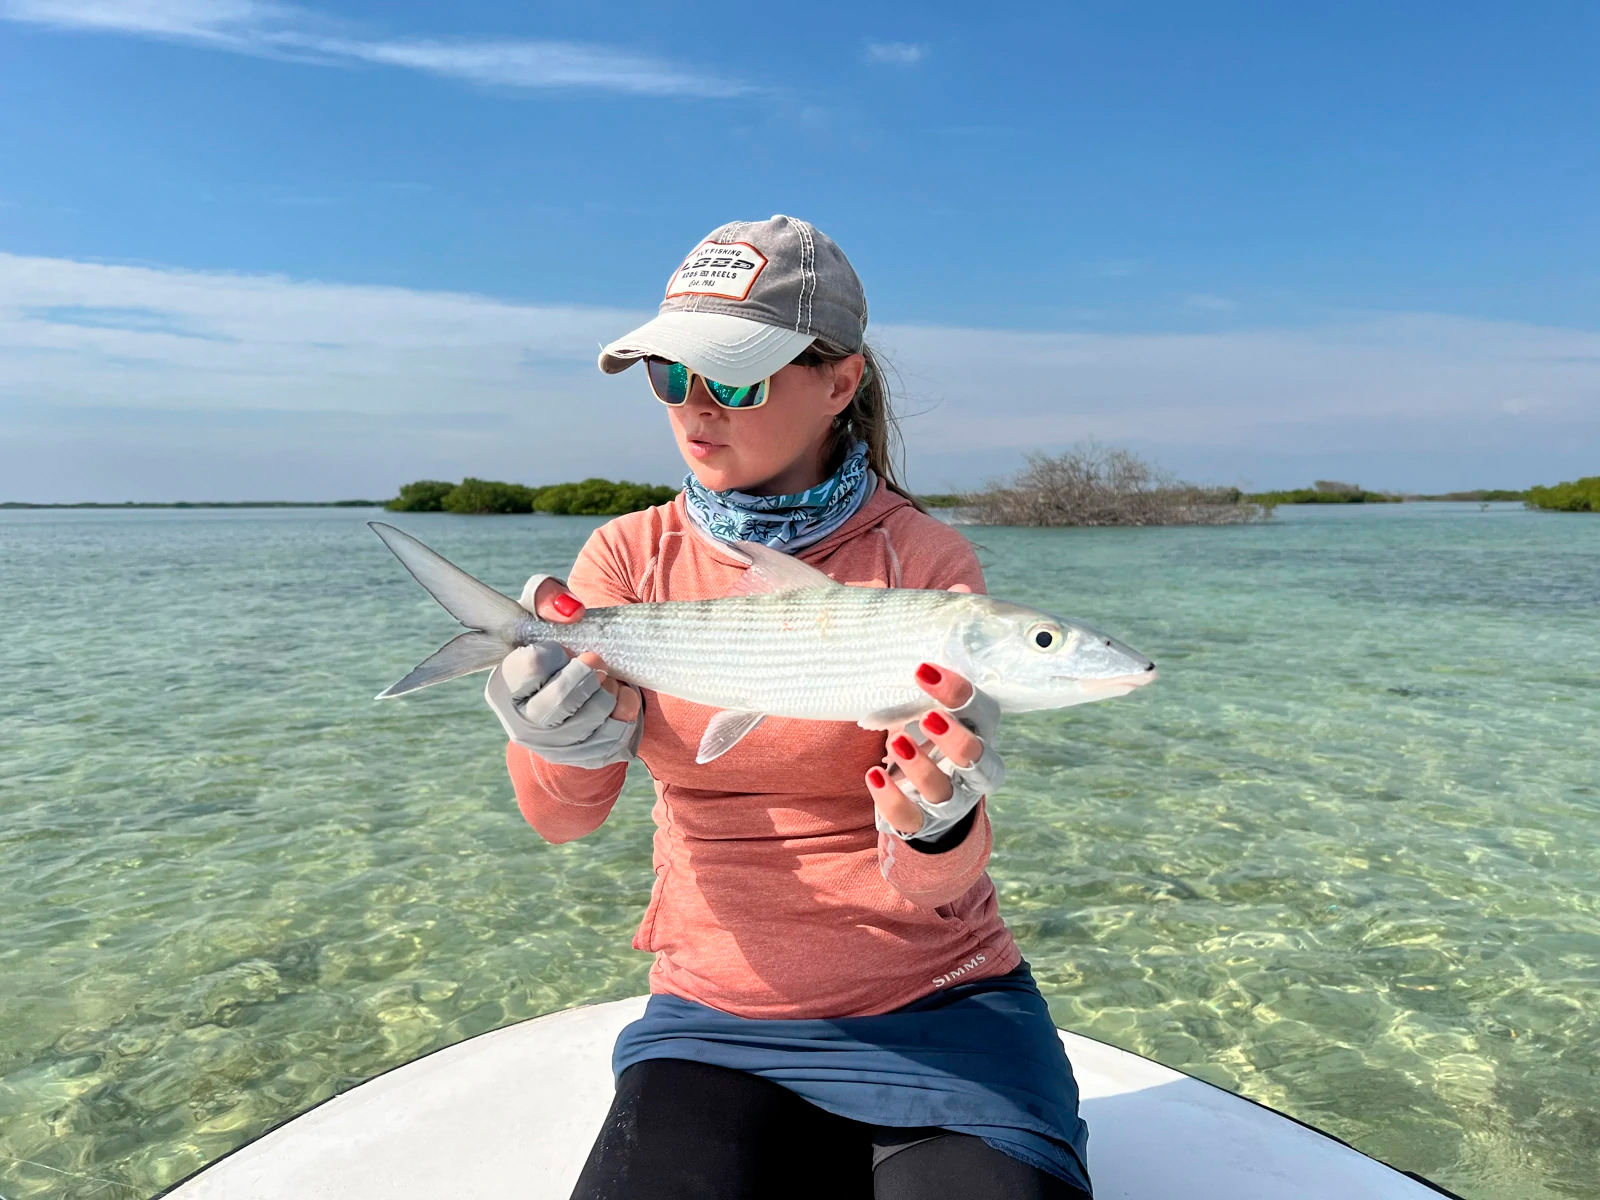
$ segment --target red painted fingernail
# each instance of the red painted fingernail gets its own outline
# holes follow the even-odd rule
[[[908,762],[916,756],[916,746],[909,738],[902,734],[891,740],[890,747],[896,756]]]
[[[932,664],[924,662],[917,667],[916,678],[921,682],[930,686],[939,684],[943,678],[943,674],[941,670]]]
[[[887,776],[881,768],[873,767],[868,771],[867,776],[868,783],[871,787],[881,789],[888,786]]]
[[[921,723],[924,729],[932,735],[941,736],[948,732],[950,728],[949,723],[942,713],[935,711],[929,711],[922,719]]]
[[[562,616],[571,617],[580,611],[582,604],[577,598],[567,593],[560,593],[552,601],[553,606]]]

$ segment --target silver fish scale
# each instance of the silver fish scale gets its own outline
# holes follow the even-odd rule
[[[950,628],[972,605],[972,598],[947,592],[853,587],[817,587],[765,595],[669,603],[642,603],[592,610],[575,626],[554,625],[532,618],[518,624],[517,644],[553,639],[574,652],[597,652],[616,677],[656,691],[716,707],[819,720],[852,720],[914,701],[925,695],[913,683],[915,667],[943,650]]]

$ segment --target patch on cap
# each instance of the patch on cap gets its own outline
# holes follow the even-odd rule
[[[753,246],[744,242],[722,243],[707,241],[698,246],[685,260],[669,282],[666,294],[667,299],[688,295],[700,295],[744,302],[758,277],[768,264],[768,258]]]

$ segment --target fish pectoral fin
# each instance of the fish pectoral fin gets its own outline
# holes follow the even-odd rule
[[[718,758],[729,750],[764,721],[768,714],[736,710],[722,710],[713,715],[703,735],[696,757],[697,764],[703,764]]]
[[[857,722],[858,726],[864,729],[876,731],[895,728],[915,719],[935,707],[931,698],[924,698],[863,716]]]
[[[791,556],[758,543],[742,541],[732,544],[733,549],[751,564],[728,594],[734,596],[767,594],[813,588],[843,586],[818,569]]]

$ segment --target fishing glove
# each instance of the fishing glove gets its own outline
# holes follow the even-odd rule
[[[979,801],[1002,785],[1005,773],[1004,763],[992,746],[1000,715],[999,705],[992,697],[974,687],[972,696],[960,708],[949,710],[951,716],[980,738],[983,747],[980,756],[969,767],[958,767],[931,745],[917,722],[907,726],[906,734],[925,746],[931,759],[951,780],[953,794],[945,802],[936,804],[927,800],[909,779],[901,777],[896,785],[923,812],[924,822],[914,834],[901,833],[879,815],[876,823],[879,830],[905,841],[919,843],[935,841],[965,819]]]
[[[549,763],[593,769],[634,758],[642,732],[642,714],[628,722],[611,719],[617,698],[602,687],[598,674],[588,664],[573,658],[555,641],[541,641],[513,650],[490,674],[484,697],[501,722],[509,739]],[[549,576],[535,575],[526,583],[519,601],[532,613],[537,587]]]

